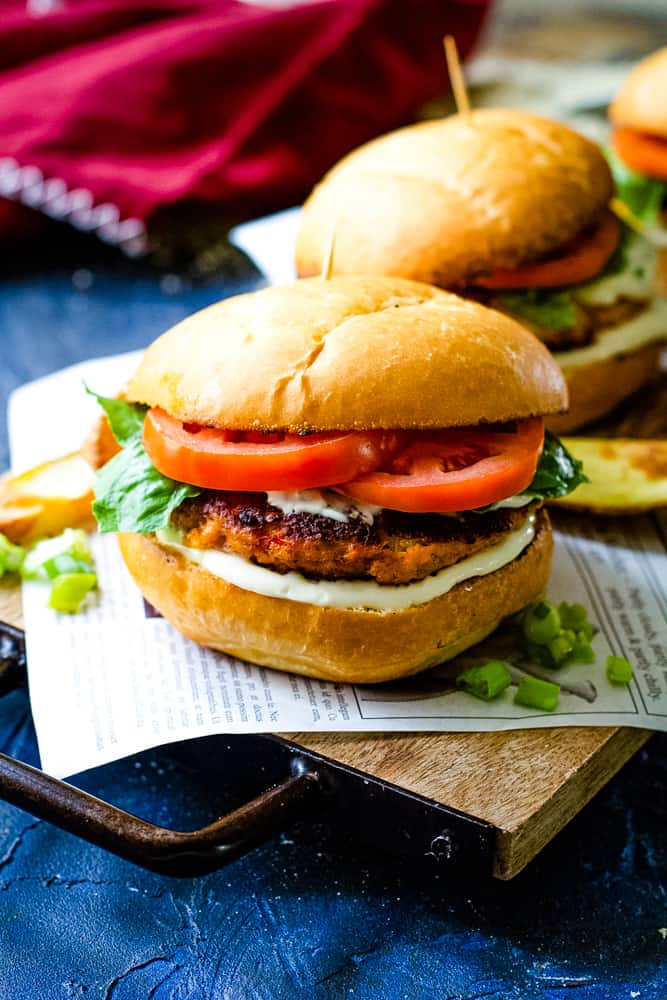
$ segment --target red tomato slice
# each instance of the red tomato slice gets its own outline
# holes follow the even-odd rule
[[[629,167],[650,177],[667,180],[667,139],[626,127],[619,127],[614,130],[612,137],[612,143],[619,156]]]
[[[210,489],[252,491],[281,490],[301,490],[344,482],[379,467],[406,445],[409,435],[400,431],[332,432],[306,435],[229,431],[181,423],[157,407],[146,413],[143,435],[144,447],[153,465],[164,475],[175,480]]]
[[[560,256],[512,270],[498,269],[488,276],[475,279],[476,284],[483,287],[495,289],[515,289],[531,287],[557,287],[575,284],[591,279],[601,271],[618,244],[620,233],[620,226],[616,218],[609,213],[605,214],[592,234],[580,237],[571,243]]]
[[[544,434],[543,419],[532,418],[517,423],[514,431],[498,431],[473,428],[420,433],[407,448],[391,461],[387,471],[377,471],[362,476],[337,488],[339,492],[363,502],[401,511],[419,513],[465,511],[488,505],[519,493],[527,487],[533,479],[543,444]]]

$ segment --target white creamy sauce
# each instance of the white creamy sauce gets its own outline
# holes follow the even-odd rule
[[[361,503],[328,490],[311,489],[300,492],[286,492],[272,491],[266,493],[268,503],[279,509],[286,515],[302,512],[310,513],[344,522],[357,518],[368,524],[372,524],[375,516],[381,512],[381,507]]]
[[[509,497],[488,506],[485,510],[494,510],[503,508],[516,509],[526,506],[535,501],[534,497],[522,495],[521,494]]]
[[[282,574],[250,562],[237,555],[217,550],[202,550],[180,545],[180,534],[172,529],[156,531],[156,537],[160,544],[177,551],[187,559],[234,586],[259,594],[313,605],[352,609],[368,609],[380,611],[397,611],[427,602],[447,593],[458,584],[473,578],[493,573],[517,558],[533,539],[535,534],[535,515],[529,515],[521,528],[509,534],[500,542],[420,581],[403,585],[381,585],[371,580],[310,580],[295,571]]]
[[[573,290],[574,298],[585,306],[608,306],[623,298],[638,301],[650,300],[654,290],[658,263],[658,249],[640,234],[632,233],[627,237],[625,267],[621,272],[604,277],[580,286]]]
[[[266,493],[268,502],[287,515],[304,512],[326,517],[345,523],[356,518],[370,525],[382,511],[381,507],[363,503],[328,490],[318,490],[314,489],[300,492],[285,492],[271,491]],[[494,510],[503,508],[516,509],[530,504],[534,498],[519,495],[509,497],[489,506],[486,510]],[[441,513],[441,516],[460,517],[460,512]]]
[[[591,344],[584,347],[562,352],[553,352],[555,358],[564,370],[605,360],[619,355],[633,352],[650,343],[667,339],[667,298],[656,298],[646,309],[627,322],[600,333]]]
[[[468,514],[483,514],[504,508],[509,509],[518,509],[528,505],[534,502],[535,498],[533,497],[521,495],[514,495],[482,508],[473,509],[468,511],[456,512],[437,512],[437,516],[454,518],[459,519]]]

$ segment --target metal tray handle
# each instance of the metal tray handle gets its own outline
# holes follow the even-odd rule
[[[109,851],[151,870],[173,876],[190,876],[212,872],[285,828],[312,807],[322,791],[318,773],[302,767],[246,804],[195,832],[177,831],[155,825],[13,758],[0,753],[0,797],[32,814]]]
[[[0,753],[0,798],[87,841],[156,872],[173,876],[190,876],[212,872],[287,827],[295,820],[313,812],[323,797],[323,782],[319,773],[304,761],[295,756],[291,763],[291,772],[281,783],[268,788],[251,801],[197,831],[177,831],[155,825],[9,756]],[[0,622],[0,696],[23,682],[25,662],[24,634],[18,629]]]

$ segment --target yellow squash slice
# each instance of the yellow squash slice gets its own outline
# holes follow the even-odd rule
[[[563,443],[573,456],[583,462],[584,471],[591,482],[579,486],[572,494],[552,502],[557,506],[606,514],[626,514],[639,513],[667,505],[667,439],[594,438],[578,437],[564,437]]]

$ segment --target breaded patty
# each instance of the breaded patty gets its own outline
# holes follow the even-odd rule
[[[297,571],[305,576],[318,579],[373,579],[382,584],[403,584],[422,579],[500,541],[508,532],[518,529],[538,504],[515,509],[501,509],[483,514],[450,516],[383,511],[370,523],[353,515],[345,522],[316,514],[302,512],[286,514],[269,503],[265,493],[207,491],[183,504],[172,517],[173,526],[184,533],[183,544],[193,547],[228,551],[279,572]]]

